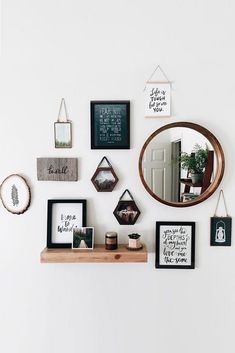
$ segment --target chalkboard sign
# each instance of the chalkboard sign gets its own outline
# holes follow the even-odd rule
[[[216,217],[211,217],[211,232],[210,245],[213,246],[231,246],[232,225],[232,218],[228,216],[226,217],[220,217],[214,216]]]
[[[130,149],[130,101],[91,101],[91,149]]]
[[[195,222],[156,222],[156,268],[188,269],[192,269],[195,268]]]

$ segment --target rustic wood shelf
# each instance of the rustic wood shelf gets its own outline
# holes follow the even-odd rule
[[[45,248],[41,253],[40,257],[41,263],[136,263],[147,262],[148,255],[146,246],[143,243],[143,248],[137,251],[133,251],[127,250],[126,245],[119,245],[118,249],[111,251],[105,250],[105,244],[96,244],[93,250],[84,250],[62,249],[51,249]]]

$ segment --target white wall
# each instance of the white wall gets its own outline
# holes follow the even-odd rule
[[[209,217],[213,214],[218,192],[205,202],[192,208],[176,209],[161,205],[145,192],[138,175],[137,165],[139,152],[147,136],[165,123],[184,120],[199,123],[213,132],[221,142],[226,156],[226,172],[222,183],[230,212],[234,214],[235,207],[234,132],[234,64],[235,60],[234,39],[234,19],[235,3],[231,0],[147,0],[143,1],[123,0],[76,1],[72,0],[2,0],[2,50],[0,76],[1,157],[0,180],[14,172],[23,174],[29,179],[33,194],[32,206],[23,216],[11,215],[0,205],[1,242],[0,263],[0,351],[6,353],[60,353],[64,352],[103,353],[140,353],[233,352],[235,316],[235,270],[234,241],[231,248],[209,247]],[[154,249],[155,221],[165,220],[197,221],[196,270],[155,270],[154,265],[154,253],[150,254],[148,264],[113,265],[103,264],[40,265],[38,257],[46,242],[46,202],[48,198],[86,198],[88,202],[88,223],[95,226],[98,241],[102,241],[106,230],[117,230],[122,241],[130,230],[141,232],[150,250]],[[89,102],[93,99],[131,99],[131,151],[106,151],[90,150],[89,131]],[[144,83],[158,63],[173,82],[173,117],[166,119],[145,119],[142,99]],[[79,181],[75,183],[38,182],[36,178],[36,156],[74,156],[79,158]],[[66,98],[70,115],[74,126],[74,146],[72,150],[59,151],[53,148],[53,123],[56,119],[60,97]],[[134,227],[120,226],[111,214],[124,187],[131,190],[142,212],[138,222]],[[118,186],[111,194],[97,193],[89,180],[103,154],[110,159],[120,179]]]

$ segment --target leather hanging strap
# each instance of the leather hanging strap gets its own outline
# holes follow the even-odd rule
[[[223,190],[221,188],[219,195],[216,206],[214,214],[214,217],[218,217],[217,214],[217,212],[220,200],[221,199],[221,195],[222,195],[224,206],[226,214],[226,217],[229,217],[227,208],[225,199]]]
[[[128,193],[131,199],[134,201],[134,199],[132,195],[128,189],[126,189],[123,193],[119,199],[120,202],[125,194],[126,193]]]
[[[103,161],[107,161],[105,162],[109,165],[108,166],[112,168],[112,166],[110,162],[108,161],[107,157],[104,156],[100,162],[97,168],[99,168],[103,162]]]

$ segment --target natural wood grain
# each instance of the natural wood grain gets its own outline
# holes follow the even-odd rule
[[[105,244],[96,244],[93,250],[84,250],[62,249],[51,249],[45,248],[41,253],[41,263],[130,263],[147,262],[147,249],[145,245],[143,245],[143,249],[136,251],[131,251],[127,250],[126,245],[119,245],[118,249],[110,251],[105,250]]]
[[[43,181],[77,181],[78,179],[78,162],[77,158],[37,158],[37,174],[38,180]]]

